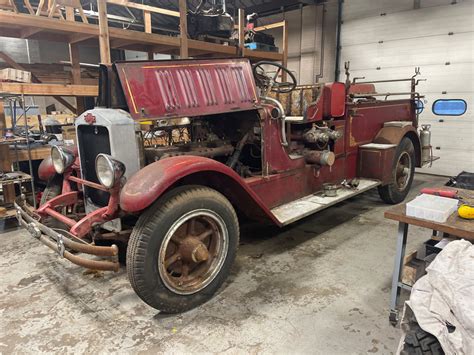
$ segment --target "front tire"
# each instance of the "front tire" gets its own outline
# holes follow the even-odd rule
[[[389,204],[396,204],[402,202],[408,194],[412,184],[415,170],[415,150],[412,141],[405,136],[401,141],[396,150],[392,167],[392,181],[387,185],[379,186],[378,191],[380,196],[383,201]]]
[[[47,202],[53,198],[58,196],[62,193],[62,188],[63,176],[61,175],[56,174],[48,181],[46,186],[41,196],[40,202],[40,206],[44,205]]]
[[[235,257],[239,239],[239,226],[236,213],[229,201],[221,193],[206,187],[186,186],[172,190],[158,200],[145,212],[141,215],[131,235],[127,251],[127,271],[132,287],[140,298],[152,307],[166,313],[177,313],[187,311],[209,300],[219,288],[228,276]]]

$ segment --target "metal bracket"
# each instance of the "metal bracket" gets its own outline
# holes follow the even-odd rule
[[[40,238],[42,233],[38,227],[33,224],[35,223],[30,223],[27,225],[27,229],[30,234],[35,238],[38,239]]]
[[[18,224],[21,228],[22,224],[22,216],[21,212],[19,208],[17,208],[16,211],[16,216],[18,223]]]
[[[64,258],[65,247],[64,244],[63,239],[63,235],[59,234],[57,236],[57,240],[56,240],[58,251],[57,251],[60,256]]]
[[[389,322],[394,326],[396,326],[399,320],[399,314],[398,310],[391,310],[389,316]]]

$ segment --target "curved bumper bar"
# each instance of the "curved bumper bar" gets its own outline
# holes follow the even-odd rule
[[[21,226],[25,227],[30,234],[37,239],[64,258],[77,265],[95,270],[112,271],[119,271],[118,252],[118,248],[114,243],[111,247],[101,246],[97,246],[86,243],[76,242],[48,227],[36,220],[19,205],[15,202],[16,216],[18,221]],[[97,256],[106,257],[111,257],[113,261],[99,260],[93,260],[75,255],[70,252],[66,248],[74,251]]]

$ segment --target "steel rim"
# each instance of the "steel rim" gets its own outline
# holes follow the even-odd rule
[[[222,267],[227,256],[229,240],[228,232],[224,221],[216,212],[206,209],[199,209],[187,213],[176,220],[166,234],[160,247],[158,258],[158,268],[161,279],[167,288],[176,294],[187,295],[193,294],[205,288],[215,279]]]
[[[411,165],[412,163],[410,155],[408,152],[403,152],[400,156],[397,163],[395,174],[395,182],[397,187],[400,191],[404,190],[407,186],[410,180],[412,172],[411,171]]]

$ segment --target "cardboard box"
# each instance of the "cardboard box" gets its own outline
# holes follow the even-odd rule
[[[10,68],[7,68],[0,70],[0,81],[18,82],[27,83],[31,83],[31,72]]]
[[[62,128],[62,132],[63,140],[65,143],[72,144],[77,144],[76,135],[75,126],[63,126]]]

